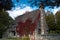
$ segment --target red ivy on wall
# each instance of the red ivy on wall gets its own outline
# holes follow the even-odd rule
[[[28,20],[27,18],[25,22],[18,22],[18,26],[16,28],[17,33],[21,36],[24,35],[33,34],[34,30],[35,31],[37,24],[38,21],[40,17],[40,12],[37,16],[37,17],[33,23],[32,24],[32,20],[28,18]]]

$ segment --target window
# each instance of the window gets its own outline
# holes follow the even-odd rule
[[[38,34],[41,34],[41,29],[38,29]]]

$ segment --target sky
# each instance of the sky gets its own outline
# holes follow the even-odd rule
[[[8,11],[7,11],[12,18],[15,19],[17,16],[22,15],[26,12],[29,11],[29,12],[34,10],[38,9],[35,5],[33,8],[30,6],[29,5],[27,2],[27,0],[21,0],[18,2],[15,1],[17,0],[12,0],[15,6],[11,8],[13,9]],[[55,14],[60,8],[60,7],[56,8],[55,6],[54,9],[53,9],[46,7],[45,10],[46,12],[47,10],[53,12]]]

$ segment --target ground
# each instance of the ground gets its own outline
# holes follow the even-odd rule
[[[26,38],[12,38],[0,39],[1,40],[29,40],[29,37],[24,37]]]

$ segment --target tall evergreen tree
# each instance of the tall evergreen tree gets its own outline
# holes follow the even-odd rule
[[[56,29],[55,20],[53,13],[49,14],[48,12],[48,15],[44,16],[46,17],[46,21],[49,29],[48,32],[50,34],[55,34],[56,33]]]
[[[8,13],[4,11],[0,11],[0,38],[1,38],[4,32],[12,25],[13,21],[13,20],[9,15]]]
[[[30,2],[31,6],[35,5],[35,6],[41,7],[42,6],[42,7],[44,7],[44,8],[46,7],[49,6],[49,7],[54,7],[54,6],[57,6],[57,7],[60,6],[60,0],[28,0],[28,2]],[[41,5],[41,6],[40,6]]]
[[[6,11],[7,10],[11,10],[12,6],[13,8],[13,4],[12,0],[0,0],[0,38],[2,38],[3,33],[8,29],[13,22],[13,20]]]
[[[56,20],[56,31],[59,35],[60,33],[60,10],[55,14]]]

